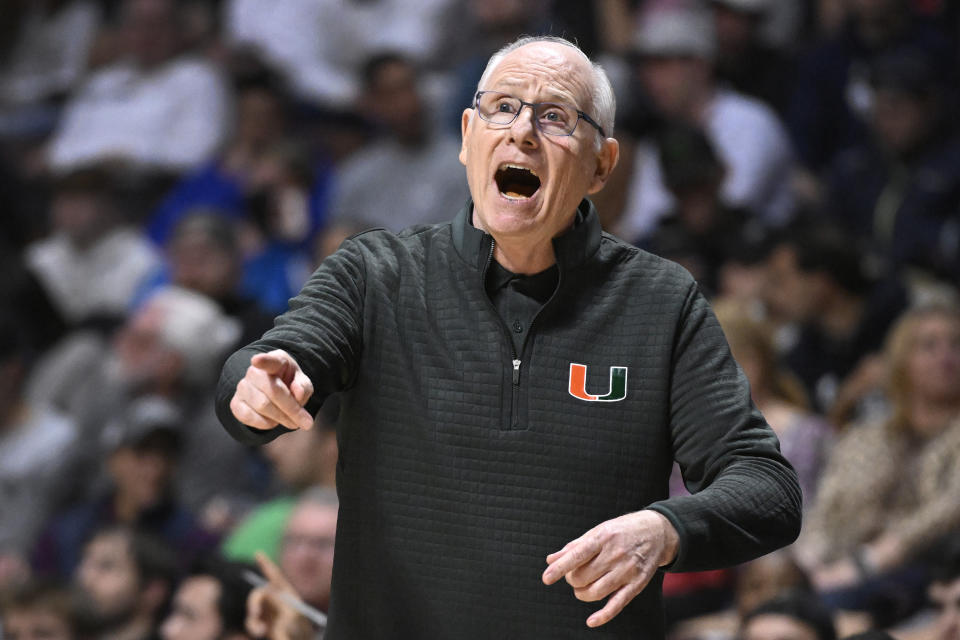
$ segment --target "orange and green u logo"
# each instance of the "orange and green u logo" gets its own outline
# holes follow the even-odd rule
[[[600,402],[610,402],[622,400],[626,397],[628,367],[616,366],[610,367],[609,381],[609,389],[605,395],[595,395],[586,392],[586,384],[587,365],[572,363],[570,365],[568,390],[571,395],[582,400]]]

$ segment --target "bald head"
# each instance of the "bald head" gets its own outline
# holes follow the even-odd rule
[[[578,62],[582,62],[585,78],[589,84],[590,104],[586,106],[602,127],[607,136],[612,136],[614,127],[616,104],[613,88],[605,71],[600,65],[593,62],[573,43],[563,38],[552,36],[527,36],[519,39],[503,47],[491,56],[478,83],[478,91],[484,89],[497,66],[510,54],[521,48],[532,47],[557,48],[562,52],[573,51]]]

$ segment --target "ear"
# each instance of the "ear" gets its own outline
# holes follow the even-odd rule
[[[601,145],[596,157],[597,161],[595,172],[590,186],[588,190],[588,194],[592,194],[596,193],[602,189],[618,162],[619,158],[619,144],[617,140],[613,138],[606,138]]]
[[[459,159],[462,164],[466,166],[466,160],[467,152],[466,150],[469,133],[469,125],[474,113],[474,109],[468,108],[463,111],[461,119],[461,133],[462,137],[461,148],[459,155]]]

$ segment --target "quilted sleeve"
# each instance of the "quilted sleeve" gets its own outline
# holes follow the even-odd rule
[[[801,492],[795,472],[780,453],[778,439],[751,401],[748,380],[733,358],[719,324],[697,285],[693,282],[685,300],[674,343],[670,393],[670,427],[674,456],[681,468],[685,483],[693,495],[672,497],[650,506],[668,518],[680,534],[680,548],[670,571],[709,570],[737,564],[762,555],[792,542],[799,533],[801,518]]]
[[[305,408],[314,416],[328,394],[347,388],[354,379],[361,350],[363,325],[362,321],[365,289],[365,264],[359,244],[354,240],[347,240],[339,250],[324,260],[296,297],[291,300],[288,310],[276,319],[273,327],[260,339],[234,353],[224,365],[217,388],[216,399],[217,415],[229,433],[241,443],[256,445],[266,443],[289,430],[281,426],[269,431],[255,430],[237,421],[230,410],[229,404],[239,381],[244,375],[254,354],[281,348],[291,354],[314,385],[314,393]]]

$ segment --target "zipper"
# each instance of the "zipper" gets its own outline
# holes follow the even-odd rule
[[[531,320],[527,333],[521,346],[521,354],[517,353],[513,345],[513,340],[508,328],[485,292],[485,284],[486,274],[492,262],[495,248],[495,240],[491,237],[490,248],[486,263],[481,275],[481,286],[488,305],[496,317],[512,354],[512,382],[511,405],[507,423],[510,429],[519,429],[517,414],[519,410],[522,356],[526,349],[526,344],[533,332],[533,328],[541,312],[553,301],[561,287],[563,275],[558,262],[558,279],[556,288],[551,296],[537,312]]]
[[[495,240],[491,238],[490,249],[485,266],[481,274],[481,288],[488,305],[496,318],[507,344],[510,348],[512,369],[511,401],[506,423],[508,431],[519,427],[517,417],[519,398],[520,370],[522,362],[513,345],[513,340],[499,313],[486,293],[486,287],[485,283],[486,275],[492,262],[495,248]]]

